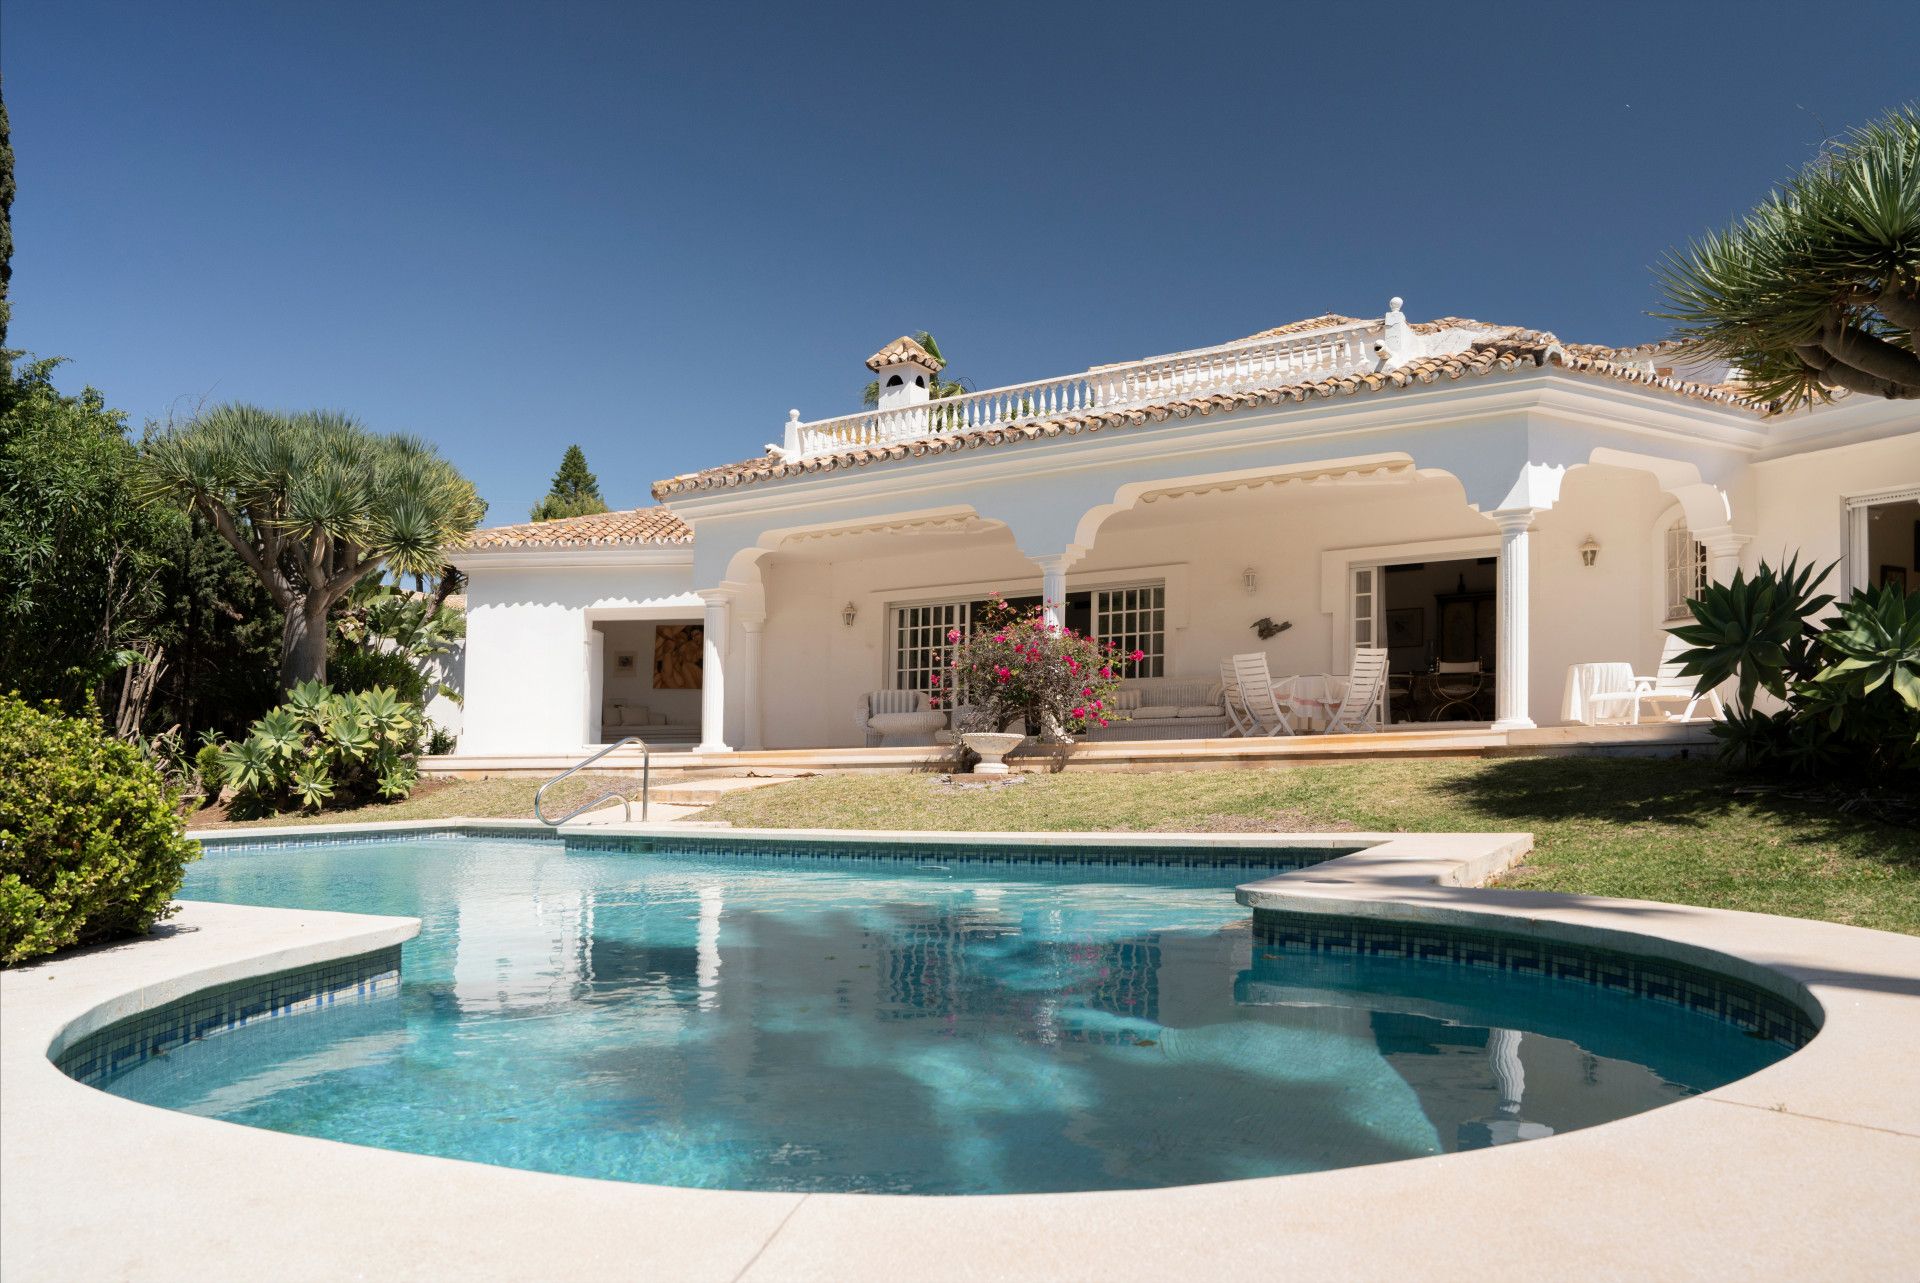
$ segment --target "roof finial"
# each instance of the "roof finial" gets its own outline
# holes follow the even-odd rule
[[[1388,309],[1390,313],[1401,313],[1404,305],[1404,299],[1398,296],[1390,298]]]

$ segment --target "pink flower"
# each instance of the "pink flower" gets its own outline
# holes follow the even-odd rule
[[[1100,700],[1093,700],[1090,705],[1093,709],[1098,710],[1102,709],[1103,705]]]
[[[1109,725],[1108,720],[1103,717],[1098,719],[1098,723],[1101,727],[1105,727]]]
[[[1072,711],[1072,716],[1079,719],[1083,719],[1086,715],[1086,709],[1083,707],[1075,707]]]
[[[1006,637],[1004,633],[999,633],[994,636],[993,640],[997,643],[1003,643],[1006,641]]]
[[[1101,677],[1109,679],[1113,677],[1113,672],[1110,666],[1103,666],[1100,671]]]
[[[930,675],[930,684],[937,687],[940,683],[940,678],[938,674]]]
[[[962,635],[958,630],[949,630],[946,637],[949,642],[956,642],[960,640]]]
[[[1090,697],[1093,693],[1093,689],[1090,685],[1082,688],[1081,694],[1082,692],[1083,697]]]
[[[1137,663],[1145,658],[1145,652],[1137,648],[1130,653],[1129,657],[1133,662]]]
[[[935,698],[929,700],[929,707],[933,709],[937,709],[941,707],[941,703],[939,699]]]

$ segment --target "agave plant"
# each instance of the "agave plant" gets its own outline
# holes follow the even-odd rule
[[[301,764],[293,773],[288,783],[288,789],[304,808],[318,810],[334,795],[333,783],[325,764],[314,759]]]
[[[1834,568],[1831,564],[1817,572],[1812,565],[1801,567],[1796,556],[1777,571],[1763,562],[1750,580],[1739,570],[1727,584],[1709,584],[1698,598],[1687,603],[1697,622],[1668,630],[1693,648],[1679,654],[1683,674],[1698,677],[1697,690],[1702,693],[1737,680],[1737,708],[1744,713],[1751,712],[1757,691],[1763,689],[1785,701],[1789,679],[1811,677],[1817,668],[1814,643],[1818,634],[1810,620],[1834,599],[1815,592]]]
[[[1920,711],[1920,592],[1906,594],[1890,584],[1871,594],[1859,594],[1839,608],[1840,619],[1820,636],[1820,644],[1833,661],[1816,676],[1816,681],[1862,698],[1889,684],[1895,696],[1910,709]]]
[[[275,779],[275,762],[272,754],[260,741],[251,737],[227,744],[220,752],[220,765],[224,782],[243,794],[265,792],[272,787]]]
[[[1701,691],[1735,679],[1740,693],[1714,731],[1725,756],[1752,768],[1780,767],[1799,775],[1872,784],[1920,772],[1920,593],[1909,595],[1889,586],[1872,593],[1856,591],[1823,626],[1815,619],[1834,599],[1815,592],[1833,567],[1818,572],[1791,561],[1777,572],[1763,563],[1751,579],[1738,574],[1730,584],[1712,586],[1689,605],[1697,622],[1669,630],[1693,646],[1681,656],[1685,672],[1698,676]],[[1776,712],[1756,710],[1752,703],[1761,688],[1774,695],[1784,706]]]
[[[291,762],[305,747],[305,728],[300,717],[288,708],[282,707],[270,711],[255,723],[249,741],[259,744],[271,760],[277,763]]]

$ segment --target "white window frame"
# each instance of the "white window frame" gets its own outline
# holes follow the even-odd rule
[[[1663,625],[1689,621],[1692,617],[1687,601],[1699,597],[1711,581],[1711,564],[1708,549],[1693,537],[1683,511],[1665,523],[1661,535],[1661,621]]]
[[[1097,586],[1085,590],[1091,593],[1091,629],[1093,641],[1103,645],[1109,640],[1117,641],[1128,653],[1137,648],[1146,652],[1138,671],[1131,668],[1127,671],[1130,676],[1156,677],[1166,675],[1168,656],[1168,589],[1165,580],[1148,580],[1129,583]],[[1105,599],[1128,594],[1157,593],[1157,599],[1149,604],[1109,605]],[[1157,620],[1157,632],[1123,625],[1109,630],[1109,620],[1133,618],[1136,624],[1140,615]]]
[[[903,669],[904,651],[915,647],[903,645],[903,616],[911,612],[949,611],[950,622],[938,626],[941,634],[955,627],[965,635],[970,625],[970,604],[997,591],[1008,598],[1035,594],[1034,587],[1001,584],[969,591],[966,596],[950,595],[888,602],[886,607],[887,637],[884,680],[888,689],[931,689],[927,686],[903,686],[901,678],[909,672],[931,674],[932,668]],[[1171,669],[1171,636],[1178,626],[1172,616],[1171,604],[1174,594],[1168,577],[1128,578],[1070,585],[1070,591],[1091,593],[1094,640],[1104,643],[1101,600],[1105,594],[1157,589],[1160,595],[1158,605],[1147,609],[1159,616],[1159,650],[1143,647],[1157,661],[1162,675]],[[913,623],[905,627],[926,628],[932,625]]]
[[[1843,582],[1849,590],[1872,590],[1875,571],[1868,555],[1868,511],[1872,508],[1895,503],[1920,500],[1920,482],[1845,496],[1842,500],[1842,516]]]
[[[937,695],[936,689],[928,679],[943,670],[947,632],[957,629],[965,636],[969,625],[970,599],[904,603],[888,608],[888,646],[887,689],[926,690]],[[925,662],[907,666],[905,662],[909,652],[916,652]],[[913,675],[921,678],[917,685],[902,679]],[[909,640],[909,632],[929,636]]]

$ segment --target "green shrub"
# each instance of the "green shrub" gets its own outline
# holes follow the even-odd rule
[[[1876,786],[1920,777],[1920,591],[1909,595],[1890,585],[1871,591],[1855,591],[1831,619],[1815,619],[1834,598],[1815,594],[1828,573],[1789,561],[1777,571],[1762,562],[1751,579],[1738,572],[1730,583],[1709,585],[1689,606],[1696,622],[1669,630],[1693,647],[1680,656],[1701,693],[1730,681],[1738,684],[1727,718],[1713,727],[1725,757],[1750,769],[1781,770],[1812,778]],[[1771,713],[1754,707],[1759,690],[1769,692],[1784,707]]]
[[[262,815],[293,805],[313,810],[358,803],[376,797],[392,800],[407,797],[417,780],[417,764],[424,720],[419,709],[403,700],[390,686],[359,692],[335,693],[319,682],[305,682],[290,691],[286,702],[254,723],[247,738],[225,745],[219,754],[223,780],[236,790],[235,814]]]
[[[167,914],[187,863],[199,855],[198,845],[186,838],[175,807],[177,799],[153,765],[134,748],[103,734],[92,720],[64,716],[54,703],[37,710],[14,695],[0,696],[0,964],[11,965],[67,947],[146,931]]]
[[[359,693],[385,687],[393,690],[403,702],[423,707],[426,697],[426,678],[411,659],[397,652],[339,645],[329,662],[328,680],[335,691]]]
[[[202,791],[208,799],[216,798],[224,787],[225,777],[222,762],[222,746],[217,742],[207,742],[196,752],[194,760]]]

